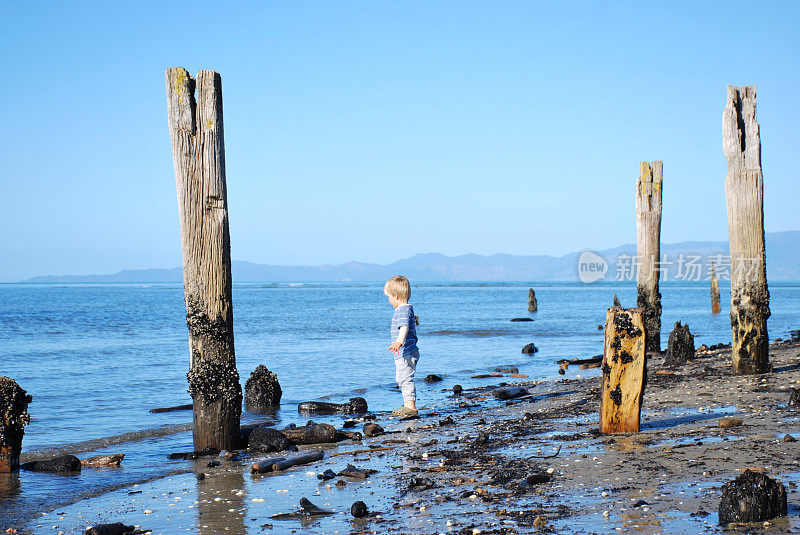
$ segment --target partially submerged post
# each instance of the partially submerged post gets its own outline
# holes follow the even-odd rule
[[[715,272],[715,268],[713,262],[711,265],[710,291],[712,310],[712,314],[718,314],[721,310],[720,296],[718,279]]]
[[[645,336],[644,311],[640,309],[623,309],[615,307],[608,309],[605,330],[605,341],[602,368],[602,389],[600,423],[599,429],[603,433],[627,433],[638,432],[640,428],[641,400],[643,396],[645,372]]]
[[[645,348],[647,352],[660,352],[661,312],[661,296],[659,289],[660,236],[662,207],[662,177],[663,167],[661,161],[655,161],[652,166],[647,162],[641,162],[641,172],[636,184],[636,215],[638,267],[637,272],[637,306],[643,309],[646,335]]]
[[[528,311],[533,313],[538,311],[538,305],[534,290],[529,288],[528,299]]]
[[[767,285],[763,220],[763,183],[761,165],[761,149],[759,127],[756,118],[756,86],[738,87],[728,86],[726,106],[723,115],[723,144],[728,166],[725,188],[728,212],[731,267],[731,304],[730,315],[732,331],[732,352],[733,370],[735,374],[751,374],[768,372],[771,367],[769,363],[767,321],[771,313],[769,307],[769,293]]]
[[[24,432],[24,428],[30,421],[30,416],[27,411],[28,404],[32,401],[32,397],[12,379],[8,377],[0,377],[0,473],[8,473],[18,470],[20,466],[19,460]]]
[[[213,448],[219,450],[235,448],[239,432],[242,398],[234,351],[231,263],[227,204],[221,78],[215,71],[200,70],[196,82],[184,68],[168,68],[165,75],[168,106],[168,115],[177,187],[182,240],[184,285],[190,350],[189,392],[193,399],[194,424],[193,432],[195,450]]]

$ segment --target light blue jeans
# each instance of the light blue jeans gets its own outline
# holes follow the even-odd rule
[[[418,352],[414,352],[395,357],[394,360],[396,371],[396,380],[402,394],[404,402],[416,402],[416,392],[414,382],[414,378],[416,369],[416,365],[420,356]]]

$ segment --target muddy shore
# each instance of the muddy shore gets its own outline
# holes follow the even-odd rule
[[[600,396],[598,372],[571,366],[563,377],[553,381],[531,381],[506,374],[463,381],[464,391],[435,406],[423,407],[419,419],[402,421],[380,413],[377,421],[388,434],[323,446],[324,460],[276,474],[250,475],[249,464],[269,455],[243,455],[237,460],[221,459],[218,467],[208,467],[209,458],[176,462],[188,472],[111,492],[42,514],[27,525],[15,526],[19,533],[79,533],[89,524],[120,521],[159,533],[410,533],[664,533],[800,533],[797,484],[800,479],[800,444],[799,407],[788,405],[791,388],[800,388],[800,342],[784,342],[771,345],[772,374],[734,378],[730,373],[729,349],[699,352],[695,360],[680,368],[665,369],[662,356],[650,357],[640,434],[606,436],[597,433]],[[789,516],[763,525],[718,527],[717,514],[721,486],[749,468],[763,470],[788,486]],[[297,520],[273,520],[272,515],[296,511],[303,496],[334,514]],[[341,471],[349,464],[378,471],[365,479],[339,477],[322,482],[317,476],[326,470]],[[518,385],[530,391],[526,399],[497,400],[492,391]],[[353,519],[349,509],[356,500],[364,501],[371,513],[365,518]],[[743,422],[730,428],[718,426],[722,417],[733,417]],[[343,417],[334,417],[327,420],[341,428]],[[321,448],[309,445],[300,452]]]

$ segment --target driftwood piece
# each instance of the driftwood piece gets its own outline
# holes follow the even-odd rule
[[[50,459],[39,461],[34,461],[22,464],[20,469],[39,472],[55,472],[59,473],[66,472],[76,472],[81,470],[81,461],[75,455],[64,455]]]
[[[761,163],[761,147],[759,127],[756,117],[756,86],[738,87],[728,86],[726,104],[723,115],[723,146],[728,165],[725,187],[728,213],[731,269],[731,301],[730,316],[732,331],[732,351],[733,373],[742,375],[768,372],[771,368],[769,360],[767,323],[770,313],[766,270],[763,216],[763,181]]]
[[[168,455],[168,459],[173,460],[194,460],[206,456],[215,456],[219,454],[220,450],[213,448],[206,448],[206,449],[189,452],[175,452]]]
[[[115,454],[96,456],[84,459],[81,460],[81,467],[94,467],[115,466],[119,466],[126,455],[122,453],[115,453]]]
[[[193,446],[198,450],[209,447],[228,450],[235,449],[239,431],[242,402],[242,393],[235,361],[230,240],[228,218],[221,76],[214,71],[200,70],[196,82],[184,68],[173,67],[166,70],[165,77],[168,106],[168,118],[178,196],[183,262],[184,291],[190,350],[189,392],[193,400]]]
[[[266,366],[259,364],[247,380],[245,384],[245,411],[256,413],[268,413],[274,411],[277,406],[279,406],[282,395],[282,391],[276,374],[270,371]]]
[[[153,413],[163,413],[184,410],[189,410],[193,409],[193,404],[186,404],[182,405],[176,406],[171,407],[157,408],[152,409],[148,412]]]
[[[584,364],[590,364],[602,362],[603,358],[603,354],[583,359],[579,358],[567,359],[560,359],[554,362],[557,364],[577,365]]]
[[[20,469],[19,458],[21,451],[25,426],[30,422],[30,415],[26,409],[33,398],[12,379],[8,377],[0,377],[0,473],[9,473]]]
[[[315,424],[307,426],[293,429],[287,429],[279,431],[294,444],[303,445],[330,443],[336,442],[340,440],[336,428],[328,424]]]
[[[366,400],[361,397],[353,397],[348,403],[342,404],[313,401],[303,402],[298,405],[298,412],[306,414],[362,414],[368,412],[368,406]]]
[[[636,216],[637,238],[637,306],[644,310],[645,339],[645,352],[660,352],[661,310],[661,295],[659,291],[660,263],[660,240],[662,205],[662,172],[663,166],[661,161],[653,161],[652,168],[648,162],[641,162],[641,172],[636,184]]]
[[[268,459],[257,462],[251,464],[250,469],[250,473],[260,473],[272,472],[274,465],[280,462],[286,461],[286,458],[281,457],[281,458]]]
[[[529,289],[528,296],[528,311],[532,313],[537,312],[538,308],[538,303],[535,295],[535,291],[533,289]]]
[[[282,471],[295,466],[312,463],[324,459],[324,453],[321,449],[313,452],[304,454],[283,460],[278,462],[273,465],[273,471]]]
[[[602,368],[602,389],[600,423],[600,432],[605,433],[623,433],[638,432],[640,428],[641,401],[643,396],[645,372],[645,332],[643,317],[644,311],[640,309],[630,309],[610,308],[607,313],[604,352]]]
[[[395,449],[398,446],[386,446],[382,447],[378,447],[366,449],[362,449],[350,451],[336,452],[331,454],[330,457],[334,457],[346,455],[354,455],[370,453],[375,452],[386,451]]]

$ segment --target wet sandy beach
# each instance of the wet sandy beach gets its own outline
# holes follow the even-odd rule
[[[698,353],[696,359],[682,368],[666,369],[660,356],[650,357],[640,433],[627,435],[600,435],[597,431],[601,387],[597,371],[570,367],[562,378],[552,381],[528,381],[506,375],[465,380],[462,395],[448,397],[441,405],[424,407],[418,420],[401,421],[380,413],[377,420],[388,434],[324,446],[324,460],[275,474],[250,475],[249,464],[269,456],[241,454],[239,461],[221,459],[218,467],[207,466],[213,457],[171,463],[187,472],[111,492],[49,511],[17,529],[19,533],[79,533],[94,523],[122,521],[156,533],[414,533],[714,533],[723,532],[716,519],[721,486],[748,468],[763,470],[788,486],[789,516],[767,524],[733,527],[733,532],[766,533],[800,532],[797,484],[800,477],[800,444],[799,407],[788,405],[791,388],[800,387],[800,342],[773,343],[771,354],[774,372],[761,376],[731,377],[729,349]],[[276,520],[271,515],[296,511],[303,497],[334,514],[293,520]],[[349,464],[378,471],[364,480],[339,476],[323,482],[316,476],[326,470],[341,471]],[[528,398],[500,401],[491,394],[498,388],[518,385],[530,390]],[[349,510],[356,500],[365,502],[371,515],[355,520]],[[741,426],[719,427],[721,417],[740,418]],[[341,427],[344,417],[313,418]],[[321,446],[305,446],[299,452],[317,449]]]

